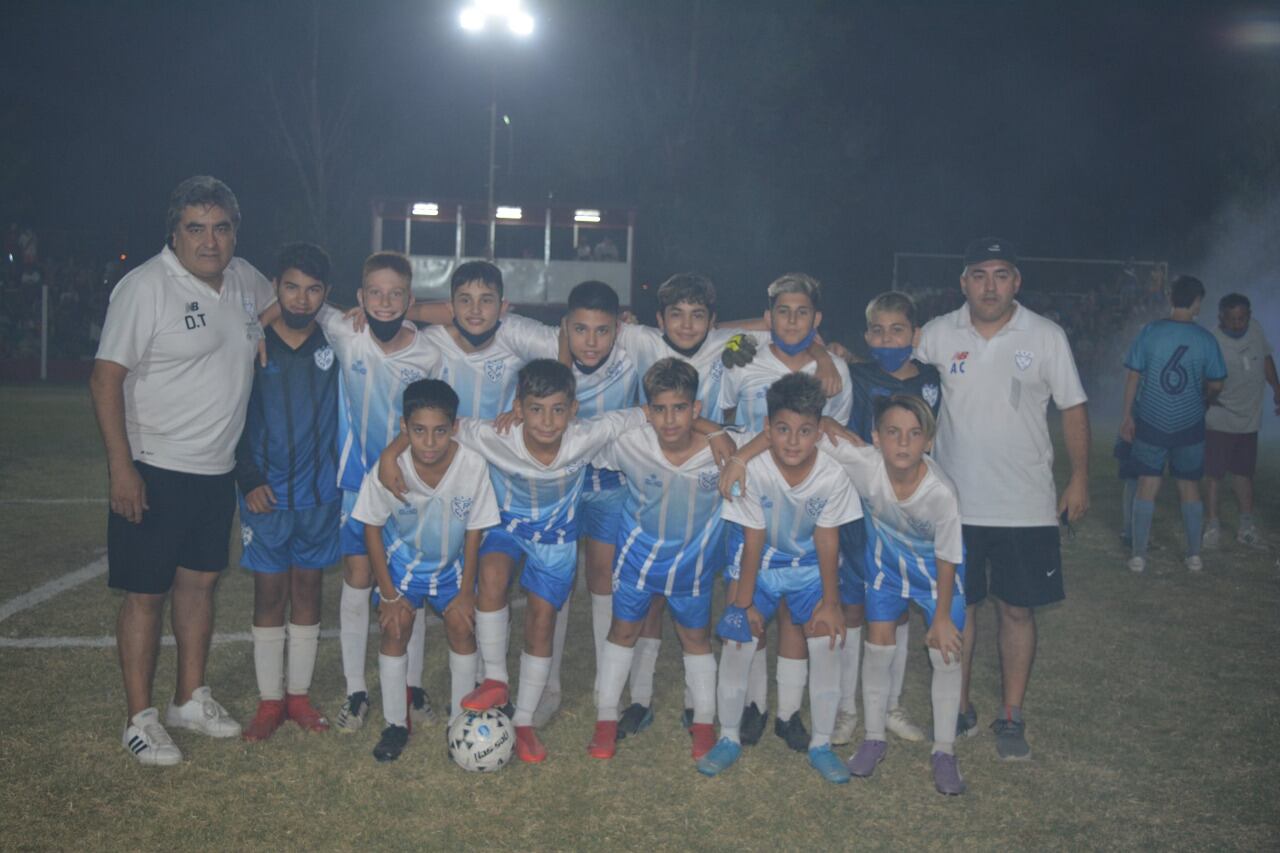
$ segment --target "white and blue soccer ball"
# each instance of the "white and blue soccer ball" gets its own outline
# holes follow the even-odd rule
[[[509,718],[497,708],[478,712],[465,710],[452,721],[447,732],[447,743],[450,757],[462,769],[473,772],[489,772],[498,770],[510,761],[515,742],[514,727]]]

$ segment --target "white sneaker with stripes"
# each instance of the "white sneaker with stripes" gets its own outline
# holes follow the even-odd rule
[[[122,738],[122,744],[136,759],[140,764],[156,766],[170,766],[179,764],[182,759],[182,754],[160,722],[157,708],[148,708],[135,715],[125,728]]]
[[[190,729],[215,738],[238,737],[241,733],[241,727],[213,697],[209,686],[202,686],[193,691],[189,701],[181,705],[170,704],[167,710],[165,721],[168,726]]]

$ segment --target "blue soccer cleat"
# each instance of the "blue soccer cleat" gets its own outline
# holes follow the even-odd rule
[[[733,765],[741,755],[742,749],[740,744],[726,738],[721,738],[711,750],[696,763],[697,770],[704,775],[712,777],[716,776]]]
[[[838,784],[848,783],[851,777],[849,772],[843,763],[828,744],[808,749],[809,762],[826,781]]]

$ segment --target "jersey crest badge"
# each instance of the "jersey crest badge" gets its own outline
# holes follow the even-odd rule
[[[718,358],[713,364],[710,371],[710,377],[712,381],[717,381],[721,379],[724,371],[724,367],[721,361]]]
[[[763,510],[769,510],[773,508],[774,502],[766,495],[762,495],[760,499],[760,505]]]
[[[326,345],[314,351],[314,361],[319,370],[326,371],[330,370],[334,362],[334,353],[330,346]]]
[[[921,388],[921,395],[926,402],[931,408],[936,407],[939,396],[939,389],[937,385],[932,383],[926,383]]]
[[[454,515],[460,520],[465,520],[469,514],[470,509],[473,503],[472,497],[456,496],[452,500],[452,510]]]
[[[1019,370],[1025,371],[1030,367],[1034,359],[1034,355],[1031,351],[1023,350],[1019,350],[1015,352],[1014,358],[1015,364]]]
[[[367,375],[367,369],[362,359],[358,359],[351,363],[351,371],[360,375]]]
[[[486,378],[491,382],[496,383],[501,381],[505,373],[506,364],[504,359],[497,358],[488,360],[484,364]]]
[[[585,462],[574,462],[564,468],[566,476],[571,476],[576,474],[585,467]]]
[[[419,380],[425,378],[424,373],[416,368],[407,367],[401,369],[400,376],[402,383],[409,384]]]
[[[824,498],[813,497],[806,500],[806,511],[809,516],[816,519],[820,516],[828,501]]]
[[[644,481],[646,485],[653,487],[661,488],[662,484],[662,479],[655,474],[651,474],[647,475]]]
[[[719,479],[719,471],[715,468],[699,472],[698,477],[699,487],[705,491],[710,491],[714,490],[718,487]]]

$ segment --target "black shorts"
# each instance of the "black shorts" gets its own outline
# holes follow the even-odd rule
[[[1037,527],[991,527],[963,525],[963,536],[965,551],[965,597],[969,605],[981,602],[989,593],[1009,605],[1021,607],[1039,607],[1065,599],[1062,573],[1059,528],[1055,526]],[[990,569],[990,579],[988,583],[988,565]]]
[[[140,524],[134,524],[115,512],[110,512],[108,520],[108,584],[111,588],[146,594],[163,594],[171,588],[177,567],[198,571],[219,572],[228,564],[230,531],[236,504],[233,474],[203,475],[171,471],[134,461],[145,485],[147,508]]]

